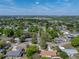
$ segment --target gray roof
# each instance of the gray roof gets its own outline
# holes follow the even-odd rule
[[[64,52],[65,52],[69,55],[67,56],[72,56],[78,53],[79,52],[75,49],[65,49]]]
[[[4,50],[5,49],[0,49],[0,53],[2,53]]]
[[[20,49],[16,50],[18,51],[11,51],[7,52],[6,56],[9,57],[21,57],[21,56],[23,53],[24,52]]]
[[[32,41],[32,38],[26,38],[25,41]]]

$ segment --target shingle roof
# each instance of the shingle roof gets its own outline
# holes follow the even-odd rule
[[[0,53],[2,53],[4,50],[5,49],[0,49]]]
[[[20,57],[22,54],[23,53],[21,49],[16,50],[18,51],[11,51],[7,52],[6,56],[9,57]]]
[[[42,50],[40,53],[41,56],[53,56],[51,57],[56,56],[56,51],[48,51]]]
[[[64,51],[70,56],[72,56],[78,53],[77,50],[73,49],[65,49]]]

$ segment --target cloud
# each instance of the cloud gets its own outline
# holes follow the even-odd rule
[[[37,5],[41,2],[36,1],[35,4]]]
[[[10,5],[14,5],[14,0],[2,0],[1,2],[4,4]]]
[[[56,4],[47,4],[49,3],[42,4],[38,1],[36,1],[34,5],[30,6],[27,6],[31,8],[24,7],[26,8],[23,8],[19,6],[19,7],[14,4],[14,0],[4,0],[4,1],[9,3],[11,5],[0,4],[0,15],[78,15],[79,13],[79,8],[74,8],[74,6],[72,6],[72,2],[69,1],[71,0],[64,0],[64,3],[63,1],[62,3],[63,0],[58,0],[54,3]],[[51,2],[50,1],[50,3],[51,3]]]
[[[52,9],[46,6],[38,5],[40,6],[33,6],[33,7],[28,9],[26,8],[21,8],[17,7],[19,8],[15,7],[8,7],[7,9],[7,5],[5,10],[5,8],[1,8],[0,10],[0,14],[3,15],[75,15],[79,14],[79,11],[77,10],[71,9],[67,9],[64,7],[57,7],[54,9]],[[7,11],[7,12],[6,13],[6,11]]]

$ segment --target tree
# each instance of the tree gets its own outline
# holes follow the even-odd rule
[[[31,32],[38,32],[38,28],[39,27],[35,26],[32,25],[29,29],[28,31]]]
[[[49,27],[49,25],[48,21],[45,25],[46,31],[47,31]]]
[[[23,33],[23,29],[17,29],[16,31],[15,29],[14,36],[16,37],[20,37]]]
[[[38,53],[38,48],[36,46],[32,45],[31,46],[27,46],[29,47],[25,49],[25,50],[27,57],[32,57],[37,51]]]
[[[0,59],[3,59],[4,56],[1,52],[0,55]]]
[[[35,44],[37,43],[37,40],[36,33],[32,32],[32,43]]]
[[[0,48],[3,48],[5,46],[5,42],[2,40],[0,40]]]
[[[79,46],[79,36],[74,38],[71,40],[71,43],[74,47]]]
[[[61,58],[65,59],[69,59],[68,55],[64,52],[62,50],[60,53]]]
[[[53,38],[58,37],[57,31],[55,30],[49,30],[48,33],[50,37],[50,39],[55,39]]]
[[[25,42],[25,35],[22,35],[20,38],[20,42]]]
[[[48,40],[49,42],[54,41],[54,38],[58,37],[57,31],[58,32],[57,30],[48,30],[48,37],[49,39]]]
[[[4,34],[9,37],[14,35],[14,31],[11,29],[6,28],[6,29],[3,30],[3,34]]]
[[[47,37],[45,32],[41,32],[41,36],[40,43],[41,48],[46,49],[47,45],[46,46],[46,41]]]
[[[3,34],[3,28],[0,28],[0,33]]]

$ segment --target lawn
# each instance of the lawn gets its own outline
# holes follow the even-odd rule
[[[68,48],[72,48],[74,47],[70,44],[65,44],[67,45],[62,46],[67,49]]]
[[[77,50],[79,53],[79,47],[75,47]]]

